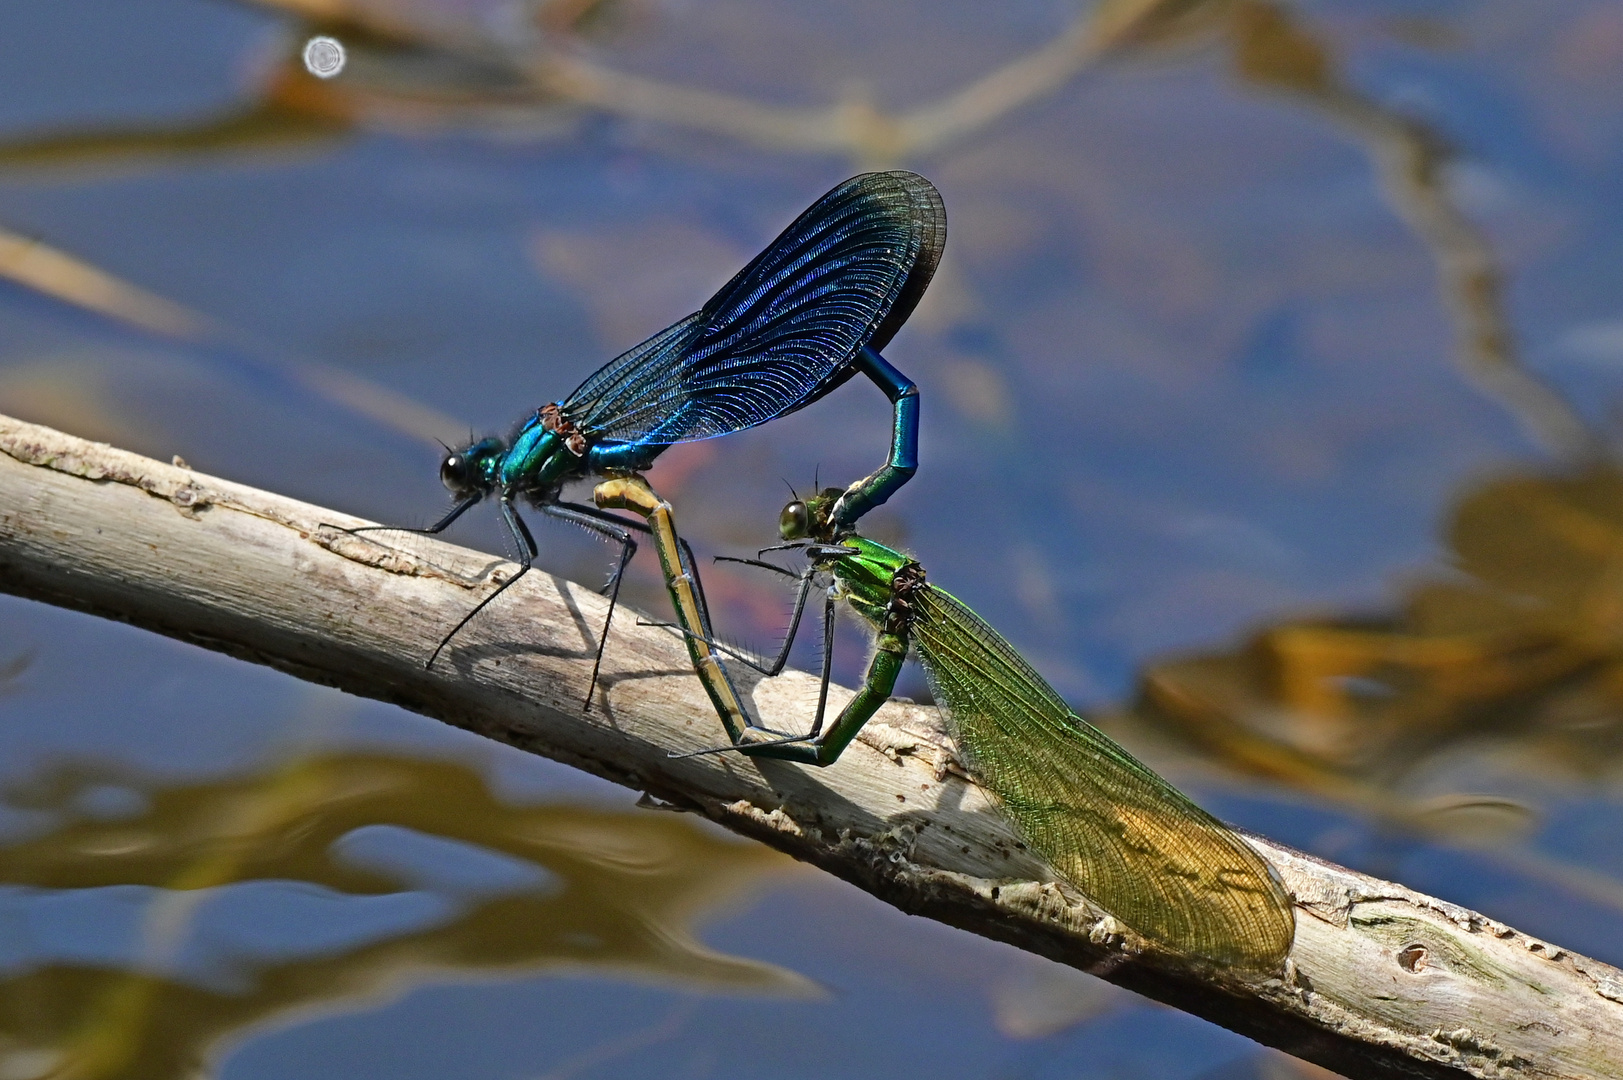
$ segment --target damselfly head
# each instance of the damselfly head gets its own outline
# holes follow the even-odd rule
[[[804,539],[833,540],[833,532],[830,516],[834,506],[843,492],[838,488],[829,487],[821,490],[817,495],[805,500],[797,498],[787,504],[780,515],[780,536],[786,541]]]
[[[441,460],[440,475],[443,484],[452,495],[459,499],[488,492],[492,486],[496,467],[505,451],[505,447],[500,439],[486,438],[477,441],[462,449],[447,452]]]
[[[780,515],[780,537],[787,542],[808,538],[811,518],[807,504],[797,498],[787,504]]]

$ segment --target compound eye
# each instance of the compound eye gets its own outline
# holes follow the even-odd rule
[[[786,505],[780,516],[780,535],[785,541],[805,538],[809,534],[810,524],[810,515],[807,505],[802,501],[796,500]]]
[[[470,478],[469,463],[463,454],[455,453],[447,456],[442,463],[440,472],[443,485],[453,493],[460,493],[468,487]]]

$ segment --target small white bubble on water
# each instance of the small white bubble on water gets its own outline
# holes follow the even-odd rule
[[[346,62],[346,54],[341,42],[329,36],[317,36],[310,39],[306,44],[303,51],[303,62],[310,73],[321,79],[332,78],[341,72]]]

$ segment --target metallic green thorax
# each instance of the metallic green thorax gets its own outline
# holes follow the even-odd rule
[[[826,560],[827,567],[834,575],[840,586],[839,597],[847,602],[877,629],[883,629],[886,622],[886,611],[891,602],[893,584],[897,574],[905,567],[918,565],[904,555],[874,541],[850,535],[841,541],[841,546],[856,549],[857,554],[833,556]]]

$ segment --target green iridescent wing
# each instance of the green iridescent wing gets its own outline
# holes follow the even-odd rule
[[[1047,683],[993,629],[951,595],[928,586],[920,591],[911,634],[938,700],[948,714],[954,738],[978,782],[1000,802],[1028,846],[1102,908],[1143,935],[1187,955],[1261,974],[1281,969],[1295,928],[1289,899],[1262,859],[1242,839],[1070,710]]]

